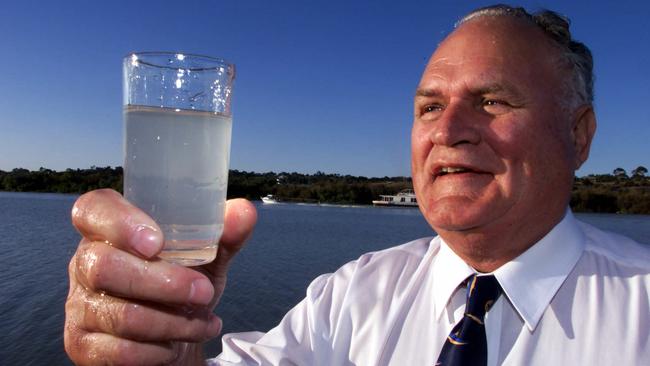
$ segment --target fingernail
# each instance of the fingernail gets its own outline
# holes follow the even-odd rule
[[[215,315],[211,313],[209,316],[209,322],[210,322],[207,329],[207,334],[208,336],[213,337],[219,335],[221,331],[222,326],[222,322],[220,318]]]
[[[148,258],[152,257],[159,251],[162,245],[162,241],[160,233],[154,228],[148,225],[138,225],[132,237],[133,246],[137,252]]]
[[[214,288],[211,282],[205,278],[201,278],[193,281],[191,285],[189,297],[189,302],[194,304],[201,305],[206,305],[210,303],[214,294]]]

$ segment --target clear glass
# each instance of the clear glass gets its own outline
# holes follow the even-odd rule
[[[123,59],[124,151],[124,195],[132,203],[150,215],[160,225],[166,242],[160,258],[187,266],[201,265],[212,261],[216,256],[218,242],[223,230],[229,163],[232,119],[231,110],[232,87],[235,73],[234,66],[220,59],[190,54],[161,52],[131,53]]]

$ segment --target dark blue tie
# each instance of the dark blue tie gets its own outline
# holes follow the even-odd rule
[[[481,276],[474,275],[468,278],[467,297],[464,317],[452,330],[446,341],[440,354],[436,365],[447,366],[483,366],[487,364],[487,343],[484,322],[485,314],[500,295],[501,291],[500,285],[493,275]]]

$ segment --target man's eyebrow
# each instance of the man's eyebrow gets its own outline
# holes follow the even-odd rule
[[[473,93],[479,95],[493,93],[502,92],[506,90],[502,85],[498,84],[490,84],[488,85],[482,86],[477,88],[473,90]]]
[[[522,95],[518,88],[513,85],[509,83],[487,83],[482,85],[478,85],[475,87],[471,88],[470,92],[475,95],[481,95],[493,93],[504,93],[513,96],[520,96]],[[443,95],[442,91],[436,88],[426,87],[421,87],[416,89],[415,97],[435,97]]]
[[[415,96],[428,97],[432,97],[439,96],[442,94],[439,90],[431,88],[417,88],[416,91]]]
[[[513,85],[509,83],[489,83],[484,85],[479,85],[471,90],[472,94],[477,95],[482,95],[495,93],[499,93],[508,95],[512,97],[522,97],[522,94],[518,88]]]

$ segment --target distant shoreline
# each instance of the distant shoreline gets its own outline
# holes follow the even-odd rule
[[[269,193],[295,203],[299,202],[344,205],[370,205],[372,200],[382,195],[390,195],[412,187],[411,177],[394,177],[372,178],[318,172],[314,174],[275,172],[260,173],[232,170],[229,173],[228,197],[242,197],[252,200],[258,200]],[[575,212],[602,213],[650,214],[650,178],[641,173],[630,177],[616,169],[614,175],[605,174],[576,177],[571,197],[571,207]],[[56,193],[81,194],[88,191],[101,188],[109,188],[122,192],[122,168],[109,166],[86,169],[69,169],[59,172],[44,168],[34,171],[18,168],[8,172],[0,170],[0,191],[15,192]]]

